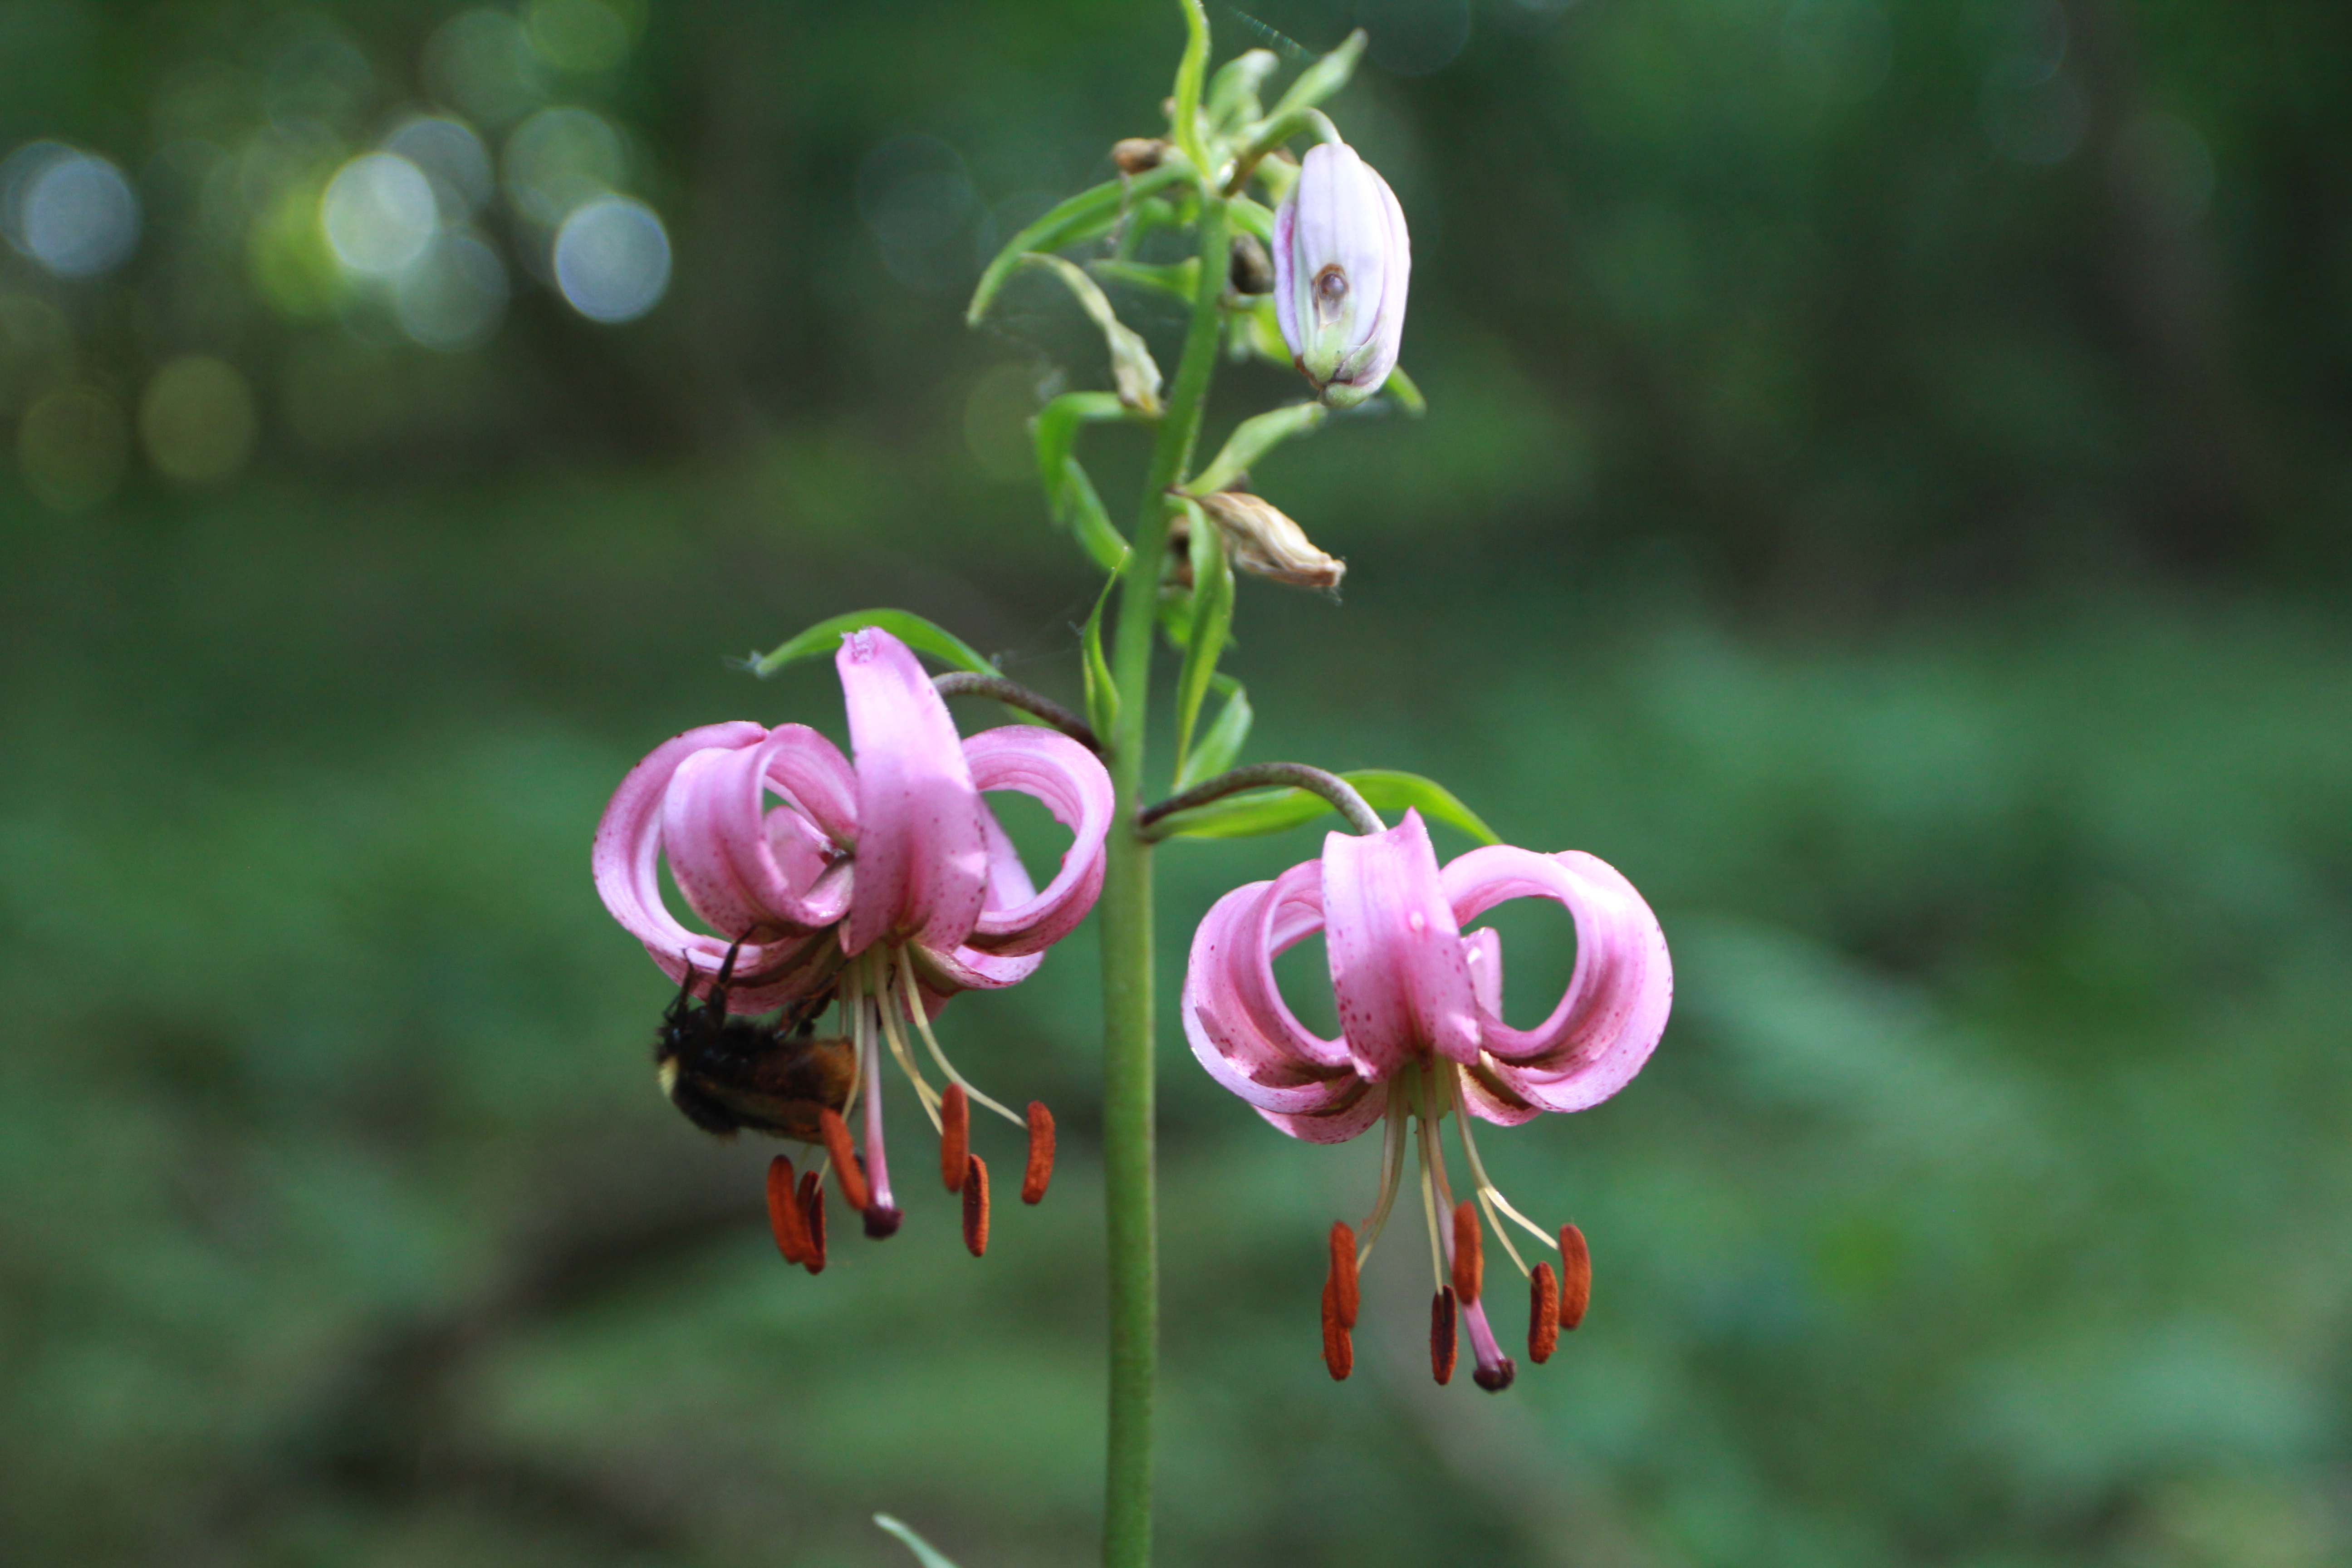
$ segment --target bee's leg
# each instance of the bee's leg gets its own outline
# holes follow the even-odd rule
[[[730,945],[707,994],[706,1014],[713,1022],[722,1021],[727,1012],[727,991],[740,949],[752,934],[748,931]]]
[[[667,1020],[673,1023],[680,1021],[690,1012],[693,999],[692,989],[698,973],[690,954],[685,956],[685,972],[679,994],[665,1015]]]

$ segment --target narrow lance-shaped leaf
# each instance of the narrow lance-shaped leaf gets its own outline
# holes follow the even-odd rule
[[[1228,200],[1228,213],[1234,226],[1250,234],[1270,247],[1274,243],[1275,215],[1271,209],[1250,198],[1238,196]]]
[[[1127,209],[1157,191],[1192,177],[1192,167],[1180,158],[1171,160],[1131,180],[1114,179],[1063,201],[1019,231],[994,257],[982,276],[967,310],[967,324],[978,324],[1006,280],[1028,253],[1051,251],[1097,239],[1111,233]]]
[[[1194,495],[1204,495],[1228,488],[1267,453],[1289,438],[1314,431],[1328,416],[1328,410],[1318,403],[1292,405],[1245,419],[1237,426],[1210,463],[1183,487]]]
[[[1268,49],[1257,48],[1244,51],[1219,68],[1210,81],[1205,99],[1212,135],[1221,135],[1262,115],[1259,89],[1279,65],[1278,57]]]
[[[1332,808],[1320,797],[1297,788],[1237,794],[1169,817],[1160,831],[1170,837],[1223,838],[1263,836],[1309,824]],[[1498,836],[1451,792],[1425,776],[1389,770],[1363,770],[1340,774],[1374,809],[1391,813],[1416,807],[1428,819],[1446,822],[1484,845],[1500,843]]]
[[[1189,258],[1180,262],[1150,264],[1114,258],[1088,261],[1087,269],[1096,276],[1168,295],[1190,304],[1197,292],[1198,258]]]
[[[1316,107],[1344,87],[1368,45],[1368,34],[1359,27],[1337,47],[1307,68],[1297,78],[1266,118],[1271,121]]]
[[[1173,790],[1179,794],[1234,767],[1253,724],[1254,712],[1242,684],[1223,673],[1213,678],[1212,686],[1226,697],[1216,716],[1185,760],[1174,782]]]
[[[1065,459],[1063,467],[1063,492],[1068,507],[1070,525],[1091,557],[1107,572],[1116,573],[1123,567],[1130,548],[1111,521],[1095,486],[1074,456]]]
[[[1202,0],[1181,0],[1188,36],[1173,85],[1171,137],[1197,166],[1206,167],[1200,141],[1200,110],[1209,47],[1209,23]]]
[[[1075,451],[1079,430],[1085,424],[1120,421],[1136,416],[1114,394],[1094,391],[1066,393],[1049,401],[1032,419],[1032,430],[1041,485],[1045,489],[1055,522],[1066,522],[1058,487],[1066,463]]]
[[[954,1563],[902,1521],[888,1514],[877,1513],[873,1516],[875,1524],[908,1546],[916,1557],[921,1568],[957,1568]]]
[[[793,663],[835,653],[845,634],[869,626],[886,630],[911,647],[930,654],[965,670],[992,677],[1000,673],[992,663],[958,637],[923,617],[900,610],[884,608],[846,613],[818,622],[764,656],[754,655],[746,665],[762,679]]]
[[[1044,268],[1062,279],[1105,335],[1118,398],[1129,406],[1153,417],[1160,414],[1160,373],[1140,336],[1118,320],[1104,291],[1083,268],[1059,257],[1033,253],[1023,258],[1023,265]]]
[[[1191,630],[1177,688],[1178,755],[1180,762],[1189,753],[1195,721],[1227,641],[1234,605],[1234,579],[1225,553],[1221,531],[1192,501],[1184,502],[1190,521],[1189,549],[1193,578],[1193,603]]]
[[[1107,581],[1093,607],[1082,631],[1082,669],[1088,723],[1099,738],[1108,742],[1113,734],[1119,711],[1119,698],[1103,649],[1102,623],[1105,608],[1120,578],[1115,570]]]

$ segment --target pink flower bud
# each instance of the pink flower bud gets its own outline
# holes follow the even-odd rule
[[[1379,392],[1397,363],[1410,270],[1410,240],[1401,206],[1385,181],[1344,143],[1325,143],[1307,152],[1293,191],[1276,214],[1274,300],[1282,333],[1300,370],[1333,407],[1353,406]]]

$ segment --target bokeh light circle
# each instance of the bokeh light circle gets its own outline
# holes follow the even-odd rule
[[[556,284],[569,304],[592,320],[615,324],[638,318],[653,308],[666,291],[672,266],[669,241],[659,216],[644,204],[627,197],[605,196],[578,208],[562,223],[552,251]]]
[[[141,228],[141,204],[127,177],[109,160],[54,142],[40,142],[17,150],[0,169],[0,224],[12,246],[58,277],[92,279],[115,270],[135,249]]]
[[[216,485],[236,477],[249,458],[257,426],[254,398],[244,374],[224,361],[206,355],[184,355],[166,363],[150,380],[139,404],[139,434],[151,461],[168,479],[188,486]]]
[[[365,276],[388,277],[398,274],[425,252],[438,228],[438,206],[431,182],[416,165],[397,153],[382,152],[362,154],[344,164],[329,184],[320,200],[321,219],[330,246],[344,268]]]
[[[478,235],[469,232],[445,233],[426,257],[402,276],[394,295],[394,310],[402,329],[419,344],[437,350],[457,351],[473,347],[491,336],[502,321],[510,289],[507,271],[496,250]]]
[[[446,116],[420,116],[405,121],[383,139],[382,150],[406,159],[426,176],[439,203],[443,221],[460,224],[473,217],[491,196],[496,185],[489,155],[480,138],[465,122]]]

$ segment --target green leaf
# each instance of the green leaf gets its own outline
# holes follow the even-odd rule
[[[1064,491],[1068,502],[1071,523],[1080,542],[1097,564],[1108,572],[1116,573],[1122,568],[1130,548],[1111,521],[1092,481],[1074,457],[1064,463]]]
[[[1221,673],[1213,679],[1213,687],[1225,693],[1225,700],[1213,721],[1203,733],[1199,744],[1186,758],[1174,782],[1174,791],[1179,794],[1233,767],[1254,721],[1254,711],[1240,683]]]
[[[1426,413],[1426,400],[1413,381],[1400,366],[1392,369],[1383,386],[1383,391],[1395,399],[1408,415],[1417,417]]]
[[[1027,253],[1054,251],[1102,237],[1111,232],[1128,208],[1157,191],[1191,177],[1192,168],[1181,159],[1171,159],[1131,180],[1115,179],[1064,201],[1022,229],[998,252],[982,277],[967,310],[967,324],[977,325],[1003,285]]]
[[[914,649],[928,653],[972,674],[999,675],[995,666],[966,643],[929,620],[904,611],[884,608],[842,614],[815,624],[764,656],[756,656],[748,662],[752,672],[763,679],[795,662],[833,653],[845,635],[869,626],[887,631]]]
[[[1057,523],[1066,523],[1059,489],[1066,464],[1074,453],[1080,427],[1087,424],[1128,420],[1136,416],[1114,394],[1097,391],[1071,392],[1052,399],[1033,418],[1031,426],[1040,479]]]
[[[1199,258],[1189,258],[1178,263],[1149,264],[1114,258],[1088,261],[1087,269],[1098,277],[1171,296],[1190,304],[1197,292]]]
[[[1160,411],[1159,394],[1163,379],[1141,336],[1120,321],[1103,290],[1084,269],[1060,257],[1034,252],[1021,258],[1021,264],[1051,271],[1066,284],[1105,336],[1118,398],[1126,405],[1148,416],[1157,416]]]
[[[1200,109],[1209,47],[1209,24],[1202,0],[1182,0],[1187,36],[1175,79],[1171,105],[1171,138],[1198,167],[1207,167],[1200,140]]]
[[[1338,47],[1301,72],[1267,117],[1269,121],[1297,114],[1320,104],[1345,86],[1367,46],[1369,35],[1359,27]]]
[[[1328,416],[1328,410],[1318,403],[1290,405],[1244,420],[1237,426],[1213,460],[1183,486],[1194,495],[1209,494],[1231,486],[1268,452],[1286,439],[1314,431]]]
[[[899,1520],[888,1514],[877,1513],[872,1517],[877,1526],[907,1545],[915,1555],[921,1568],[957,1568],[953,1563]]]
[[[1270,249],[1274,243],[1274,213],[1271,209],[1247,196],[1234,196],[1228,200],[1228,211],[1232,221],[1236,227],[1251,234]]]
[[[1103,570],[1116,572],[1125,558],[1128,546],[1111,521],[1091,481],[1074,456],[1079,430],[1085,424],[1139,418],[1111,393],[1077,391],[1051,400],[1031,422],[1040,479],[1054,522],[1071,529]]]
[[[1102,621],[1106,605],[1121,578],[1115,569],[1106,583],[1084,626],[1082,637],[1082,666],[1085,700],[1090,727],[1105,744],[1110,743],[1118,714],[1119,699],[1102,646]]]
[[[1248,792],[1222,799],[1168,818],[1168,836],[1218,838],[1258,837],[1309,824],[1333,808],[1320,797],[1297,788]],[[1391,813],[1417,807],[1430,820],[1444,822],[1486,846],[1501,842],[1497,835],[1454,795],[1435,782],[1416,774],[1387,770],[1363,770],[1341,774],[1376,810]]]
[[[1257,48],[1245,51],[1221,67],[1211,79],[1205,99],[1212,136],[1225,134],[1238,125],[1258,119],[1263,111],[1258,92],[1265,79],[1279,67],[1278,57],[1268,49]]]
[[[1180,773],[1189,754],[1193,728],[1228,638],[1234,606],[1234,576],[1223,549],[1222,533],[1192,501],[1184,504],[1190,520],[1190,559],[1193,575],[1192,615],[1177,689],[1177,751]]]

